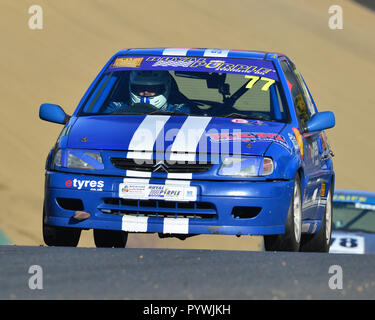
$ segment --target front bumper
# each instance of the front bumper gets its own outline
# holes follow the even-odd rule
[[[197,197],[195,202],[178,202],[159,200],[124,200],[119,197],[119,187],[125,178],[88,175],[69,174],[60,172],[46,171],[44,211],[45,209],[44,222],[49,225],[87,229],[99,229],[122,230],[130,232],[139,232],[173,234],[216,234],[249,235],[281,234],[285,232],[285,224],[293,191],[294,181],[266,181],[262,182],[236,181],[206,181],[192,180],[188,182],[190,186],[197,187]],[[76,211],[84,211],[90,213],[90,218],[80,221],[73,218]],[[165,180],[154,179],[148,183],[165,185]],[[168,180],[170,184],[183,184],[187,182],[176,180],[175,182]]]

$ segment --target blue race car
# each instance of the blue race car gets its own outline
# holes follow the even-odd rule
[[[81,231],[93,229],[94,240],[97,247],[125,247],[128,233],[157,233],[161,237],[176,237],[182,239],[196,234],[264,235],[265,250],[308,251],[328,251],[331,237],[332,209],[331,204],[335,177],[332,161],[332,153],[324,130],[335,126],[335,119],[332,112],[318,112],[307,85],[291,60],[283,54],[262,52],[209,49],[154,48],[150,49],[128,49],[116,53],[103,68],[84,95],[72,116],[67,115],[58,105],[42,104],[39,113],[40,119],[65,125],[47,158],[43,218],[43,234],[45,243],[50,246],[77,246]]]
[[[335,253],[364,254],[375,253],[375,192],[351,190],[336,190],[333,199],[333,227],[331,243],[329,253]]]

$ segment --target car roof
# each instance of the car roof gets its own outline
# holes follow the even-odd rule
[[[125,49],[120,51],[115,55],[167,55],[184,56],[207,57],[223,57],[238,58],[261,59],[268,59],[272,58],[274,59],[282,56],[286,58],[286,55],[279,53],[266,51],[246,50],[221,49],[207,48],[132,48],[130,49]]]
[[[339,202],[343,202],[356,203],[358,202],[366,204],[375,204],[375,192],[364,191],[360,190],[359,190],[337,189],[336,189],[334,193],[334,196],[333,201]]]

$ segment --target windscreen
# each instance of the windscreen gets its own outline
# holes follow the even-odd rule
[[[364,232],[375,233],[375,205],[362,203],[358,202],[357,203],[343,202],[333,202],[333,229],[336,230],[348,231],[357,232]]]
[[[228,58],[161,56],[138,56],[118,56],[104,73],[91,92],[80,111],[79,115],[137,114],[163,114],[209,116],[258,119],[263,120],[286,122],[289,118],[284,97],[278,75],[272,62],[267,60]]]

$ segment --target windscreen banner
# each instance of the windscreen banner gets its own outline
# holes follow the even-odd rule
[[[109,67],[106,72],[110,72],[124,70],[164,70],[173,71],[196,72],[206,72],[223,73],[242,74],[250,76],[266,77],[279,82],[277,72],[272,61],[254,59],[232,58],[204,57],[174,56],[153,56],[127,55],[117,57]]]

